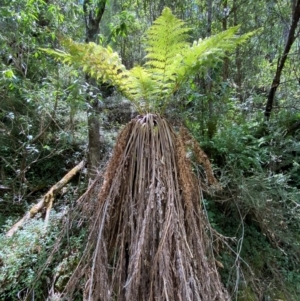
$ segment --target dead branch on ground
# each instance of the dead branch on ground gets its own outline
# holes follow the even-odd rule
[[[39,212],[44,208],[46,208],[45,224],[47,225],[48,223],[50,212],[53,205],[53,203],[57,194],[66,184],[70,182],[70,181],[85,165],[85,161],[83,160],[70,171],[58,182],[53,186],[50,189],[42,198],[39,202],[32,207],[24,216],[23,218],[13,225],[6,235],[7,237],[11,237],[26,221],[32,218]]]

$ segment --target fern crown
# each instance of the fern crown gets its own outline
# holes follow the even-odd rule
[[[174,94],[189,77],[200,70],[204,70],[219,61],[225,56],[227,52],[231,51],[239,44],[245,41],[252,33],[245,34],[241,36],[236,36],[239,26],[232,27],[225,31],[205,39],[196,41],[191,45],[187,42],[189,28],[187,28],[184,22],[174,16],[169,8],[164,8],[162,14],[146,32],[146,63],[142,66],[137,66],[129,70],[126,69],[117,53],[113,51],[110,47],[105,47],[92,43],[87,44],[77,43],[71,40],[64,40],[63,44],[67,52],[58,50],[42,49],[64,63],[81,67],[83,71],[87,72],[92,76],[103,82],[107,82],[117,87],[136,107],[140,113],[154,112],[163,113],[163,112]]]

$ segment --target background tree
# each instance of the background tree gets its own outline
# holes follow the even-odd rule
[[[299,21],[300,17],[300,1],[296,1],[293,3],[292,10],[292,21],[290,29],[288,33],[288,35],[283,53],[281,57],[278,62],[274,79],[273,79],[269,93],[265,110],[265,116],[268,120],[269,119],[272,109],[276,91],[280,83],[280,79],[282,71],[284,67],[286,59],[293,44],[296,39],[296,34],[297,25]]]
[[[99,167],[103,154],[103,145],[101,144],[100,133],[100,118],[101,106],[99,101],[99,97],[108,97],[111,93],[111,88],[107,86],[103,86],[100,88],[94,80],[87,75],[86,76],[86,80],[88,87],[87,91],[88,115],[88,164],[89,176],[92,180],[97,173],[97,168]],[[106,0],[92,1],[88,0],[84,0],[83,4],[83,8],[85,16],[86,35],[85,39],[86,43],[93,42],[97,42],[100,31],[99,25],[105,10]]]

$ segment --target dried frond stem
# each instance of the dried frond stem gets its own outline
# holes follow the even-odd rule
[[[134,300],[145,301],[167,300],[212,301],[226,301],[230,299],[219,278],[208,237],[205,232],[206,222],[200,207],[201,196],[196,185],[196,179],[191,170],[191,163],[186,156],[184,136],[176,134],[166,120],[155,114],[148,114],[134,118],[121,133],[104,177],[103,185],[98,196],[98,202],[93,211],[89,211],[92,215],[89,219],[89,234],[82,258],[66,285],[62,298],[73,300],[74,294],[82,289],[85,301],[130,301]],[[99,186],[95,185],[88,195],[93,199]]]
[[[190,209],[192,208],[192,200],[198,193],[197,191],[195,175],[193,174],[192,169],[191,161],[187,158],[186,149],[182,135],[178,135],[176,141],[176,154],[178,169],[179,173],[180,187],[182,190],[182,195],[187,207]]]
[[[182,127],[180,129],[180,135],[184,141],[184,145],[189,146],[193,152],[198,162],[198,163],[203,164],[204,168],[206,172],[207,178],[209,184],[219,186],[218,182],[214,176],[211,164],[207,156],[203,150],[201,148],[199,144],[189,133],[186,128]]]

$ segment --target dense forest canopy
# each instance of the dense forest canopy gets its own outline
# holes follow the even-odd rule
[[[201,181],[201,212],[205,221],[204,236],[208,238],[212,257],[226,293],[220,300],[298,300],[300,291],[300,161],[300,45],[299,34],[300,0],[261,1],[257,0],[156,1],[98,0],[71,1],[39,0],[0,0],[0,163],[0,300],[55,300],[70,282],[83,257],[89,236],[90,218],[102,184],[106,166],[116,142],[117,133],[128,128],[125,124],[138,115],[139,107],[132,105],[130,97],[113,81],[104,80],[102,75],[93,77],[97,71],[79,64],[66,65],[46,53],[43,49],[69,54],[68,41],[72,41],[78,56],[90,45],[117,53],[119,62],[123,69],[141,72],[138,66],[147,66],[147,54],[153,45],[145,43],[149,29],[166,7],[190,29],[184,33],[187,45],[195,45],[195,41],[224,34],[234,28],[239,36],[252,32],[251,37],[228,50],[219,60],[208,59],[205,68],[196,68],[181,85],[174,85],[162,110],[155,91],[149,83],[149,110],[160,111],[177,132],[182,125],[190,133],[185,142],[197,141],[210,159],[218,185],[210,185],[208,166],[198,160],[190,144],[187,148],[187,155],[193,175]],[[83,283],[78,283],[74,293],[74,299],[82,300],[84,293]],[[145,115],[150,128],[152,115]],[[171,87],[169,80],[161,90]],[[161,84],[163,79],[155,78]]]

